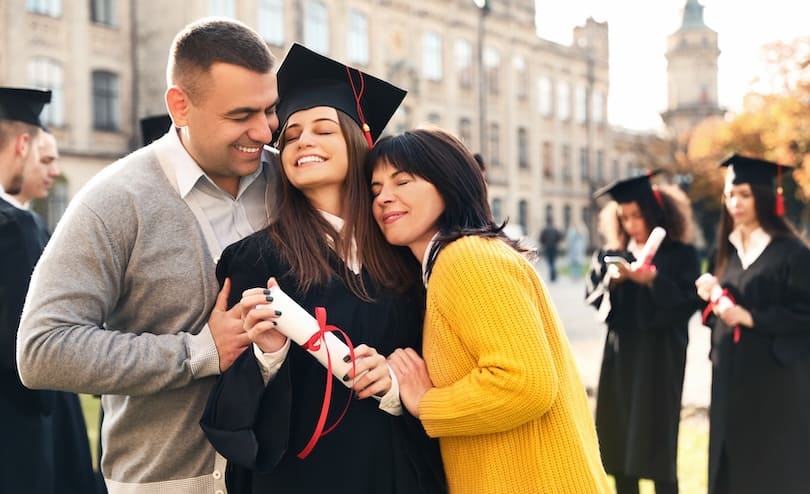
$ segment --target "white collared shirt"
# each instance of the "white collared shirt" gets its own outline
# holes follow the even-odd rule
[[[764,231],[760,226],[749,234],[747,244],[747,248],[743,245],[741,228],[736,228],[729,234],[728,238],[730,242],[735,248],[743,269],[746,269],[755,262],[769,244],[771,240],[771,236]]]
[[[427,243],[426,249],[423,255],[422,262],[422,280],[425,287],[427,289],[428,281],[428,275],[427,270],[428,264],[430,260],[430,254],[439,232],[436,232],[432,237],[428,244]]]
[[[266,151],[262,152],[261,164],[253,174],[241,177],[236,198],[223,190],[210,179],[183,146],[177,131],[170,131],[156,142],[156,151],[160,163],[174,187],[192,211],[200,224],[213,259],[218,260],[223,248],[267,226],[268,222],[268,213],[265,201],[267,182],[267,177],[264,172],[270,158]]]
[[[5,192],[1,184],[0,186],[0,197],[12,205],[19,209],[27,210],[27,207],[21,203],[13,196]]]

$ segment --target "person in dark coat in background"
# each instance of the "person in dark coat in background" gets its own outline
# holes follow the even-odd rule
[[[692,238],[693,224],[690,204],[684,193],[675,186],[653,187],[649,174],[618,181],[596,192],[596,196],[608,194],[613,198],[600,212],[600,231],[606,241],[604,247],[594,254],[586,288],[586,300],[598,310],[598,314],[608,325],[597,395],[596,423],[605,470],[615,478],[617,494],[638,493],[640,478],[653,479],[657,494],[678,493],[676,465],[678,432],[688,337],[688,321],[698,308],[699,302],[694,292],[693,279],[700,273],[696,249],[688,243]],[[668,233],[649,265],[634,263],[638,258],[653,229],[659,225]],[[605,256],[618,256],[628,261],[608,264]]]
[[[212,444],[228,461],[226,480],[229,491],[241,493],[427,494],[447,492],[437,441],[428,438],[419,421],[402,410],[397,383],[384,358],[400,346],[421,347],[423,294],[417,264],[408,251],[389,246],[374,222],[363,164],[370,148],[406,94],[403,90],[295,44],[278,70],[280,135],[277,140],[282,169],[275,220],[268,228],[226,247],[216,268],[220,283],[231,283],[229,306],[241,303],[245,328],[253,343],[218,380],[200,423]],[[345,331],[355,345],[357,379],[349,391],[312,356],[274,329],[275,319],[283,314],[266,289],[275,283],[311,315],[317,306],[327,309],[326,322]],[[347,400],[351,401],[341,420],[328,434],[318,435],[319,415],[326,400],[332,401],[325,424],[336,424]],[[325,393],[328,381],[334,385],[330,393]]]
[[[556,261],[559,249],[559,244],[563,238],[562,233],[554,226],[552,217],[547,217],[546,224],[542,230],[538,239],[549,268],[549,277],[551,282],[556,281],[557,276]]]
[[[0,176],[4,177],[0,182],[0,271],[0,347],[2,367],[0,371],[0,424],[4,445],[0,450],[0,492],[87,494],[95,491],[87,432],[78,398],[74,393],[26,389],[20,381],[15,359],[16,335],[31,274],[50,235],[42,219],[22,206],[32,198],[47,196],[48,180],[58,173],[50,160],[57,152],[52,137],[45,133],[38,115],[50,100],[51,92],[22,88],[0,88]],[[5,193],[16,196],[8,201]]]
[[[712,329],[711,340],[712,382],[710,417],[709,494],[746,494],[763,493],[798,494],[810,491],[810,314],[810,250],[807,243],[782,215],[781,179],[775,195],[774,178],[789,172],[788,168],[767,161],[734,155],[721,163],[728,167],[723,196],[724,206],[718,231],[717,251],[711,272],[703,275],[695,283],[699,297],[709,302],[705,315]]]

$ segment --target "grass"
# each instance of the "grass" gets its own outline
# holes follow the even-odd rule
[[[707,492],[708,462],[708,426],[705,410],[683,410],[680,428],[678,455],[678,471],[680,494],[703,494]],[[86,424],[94,465],[97,465],[98,425],[100,406],[99,399],[89,395],[80,395],[80,399]],[[640,483],[640,494],[654,494],[654,487],[653,482],[643,479]]]

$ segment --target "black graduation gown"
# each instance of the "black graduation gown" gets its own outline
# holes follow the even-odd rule
[[[774,238],[759,257],[744,271],[734,248],[730,246],[728,265],[720,281],[731,293],[737,303],[751,312],[755,328],[742,327],[738,344],[733,343],[733,329],[724,324],[720,318],[713,318],[711,359],[713,367],[710,418],[710,493],[716,492],[721,453],[728,469],[729,492],[741,494],[770,492],[784,494],[806,493],[810,491],[810,250],[800,240],[791,238]]]
[[[688,337],[688,320],[698,307],[694,283],[700,271],[696,251],[692,246],[677,242],[667,242],[660,247],[653,260],[658,274],[650,288],[628,281],[617,284],[609,291],[611,309],[607,316],[607,332],[597,394],[596,425],[605,470],[610,474],[652,479],[656,481],[673,482],[677,480],[676,464],[678,432]],[[589,297],[595,289],[605,292],[590,302],[597,308],[608,290],[600,284],[606,275],[605,255],[623,255],[630,261],[634,260],[632,254],[606,251],[596,252],[597,259],[590,272],[591,281],[586,292]]]
[[[296,457],[310,438],[320,412],[325,386],[326,368],[294,343],[278,374],[265,387],[251,346],[219,379],[210,396],[201,424],[213,446],[229,460],[225,476],[229,491],[235,493],[309,493],[318,492],[362,494],[383,493],[434,493],[447,491],[437,441],[428,438],[418,421],[410,416],[392,416],[378,408],[379,402],[373,399],[352,400],[343,420],[336,429],[321,438],[309,456],[301,461]],[[417,296],[408,298],[378,292],[375,303],[363,302],[353,295],[339,278],[302,295],[295,292],[296,281],[289,272],[289,267],[277,257],[266,233],[261,231],[226,248],[217,266],[217,276],[221,283],[227,275],[232,281],[229,305],[236,303],[245,289],[265,286],[268,278],[275,275],[281,288],[312,315],[316,306],[326,307],[328,324],[336,325],[349,335],[354,345],[368,344],[385,356],[398,347],[421,347],[422,300]],[[333,383],[332,403],[327,424],[334,424],[349,396],[349,390],[336,379]],[[342,271],[342,264],[334,258],[335,268]]]
[[[4,445],[0,450],[0,492],[51,493],[93,493],[95,485],[85,424],[77,395],[70,393],[27,389],[22,384],[17,373],[15,352],[17,330],[31,274],[49,236],[43,221],[33,213],[19,209],[0,198],[0,339],[0,363],[0,424]]]

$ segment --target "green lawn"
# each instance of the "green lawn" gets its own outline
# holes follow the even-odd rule
[[[680,494],[703,494],[707,493],[708,457],[708,429],[705,411],[699,412],[685,411],[681,423],[680,429],[678,459],[678,467]],[[99,400],[89,395],[80,395],[81,402],[85,418],[94,464],[96,464],[97,451],[99,408]],[[641,484],[640,494],[654,494],[653,482],[644,480]]]

